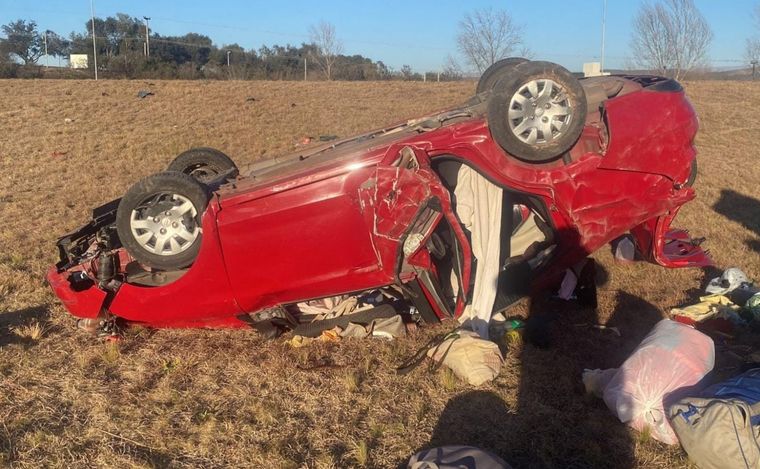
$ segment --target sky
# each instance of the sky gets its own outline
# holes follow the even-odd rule
[[[535,59],[557,62],[574,71],[581,70],[583,62],[600,61],[603,0],[525,0],[521,1],[453,0],[310,1],[300,0],[261,1],[257,0],[94,0],[95,14],[100,17],[112,16],[119,12],[139,17],[149,16],[151,28],[164,35],[181,35],[190,31],[207,35],[218,45],[237,43],[248,49],[275,44],[281,45],[308,42],[309,26],[323,20],[334,24],[346,54],[360,54],[398,69],[407,63],[416,71],[434,71],[442,68],[449,53],[457,58],[456,39],[458,23],[467,12],[484,7],[507,10],[523,29],[524,42],[531,50]],[[746,38],[760,34],[760,25],[754,22],[751,13],[760,0],[694,0],[697,6],[711,25],[714,35],[709,55],[713,67],[742,67]],[[50,29],[66,37],[72,31],[83,32],[90,13],[90,0],[0,0],[0,25],[18,19],[34,19],[40,30]],[[631,24],[642,0],[607,0],[605,68],[623,67],[630,54]]]

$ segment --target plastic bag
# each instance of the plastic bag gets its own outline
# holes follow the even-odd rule
[[[667,418],[665,399],[669,402],[699,390],[694,388],[714,366],[714,345],[712,339],[691,327],[664,318],[655,326],[618,370],[604,389],[603,398],[608,407],[616,414],[621,421],[640,431],[648,427],[653,438],[668,444],[678,444],[678,440]]]

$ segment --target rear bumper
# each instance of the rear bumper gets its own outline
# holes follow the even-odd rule
[[[699,247],[703,239],[692,239],[686,230],[672,228],[671,224],[681,206],[671,210],[668,214],[650,219],[631,230],[640,253],[651,262],[670,268],[697,267],[703,267],[715,265],[708,252]]]
[[[106,292],[98,288],[95,282],[71,282],[70,277],[78,271],[60,271],[54,266],[48,270],[46,277],[47,281],[56,295],[61,301],[69,312],[76,317],[90,319],[98,317],[103,309],[107,294]]]

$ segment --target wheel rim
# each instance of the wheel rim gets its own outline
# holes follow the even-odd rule
[[[551,143],[566,132],[572,119],[572,108],[566,93],[562,86],[550,79],[537,79],[525,83],[511,98],[508,111],[508,118],[510,129],[517,138],[523,142],[533,145]]]
[[[211,180],[219,175],[219,171],[214,167],[207,164],[199,164],[188,168],[189,169],[185,172],[197,180],[202,182],[206,182]]]
[[[196,221],[197,210],[192,202],[187,198],[179,194],[169,193],[161,193],[152,195],[144,200],[131,212],[130,225],[131,232],[138,244],[148,252],[164,256],[176,255],[191,247],[199,235],[201,230]]]

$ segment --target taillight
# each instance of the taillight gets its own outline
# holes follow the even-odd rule
[[[405,239],[402,247],[404,256],[409,257],[413,255],[419,250],[430,235],[442,216],[441,210],[437,207],[437,200],[431,200],[416,218]]]

